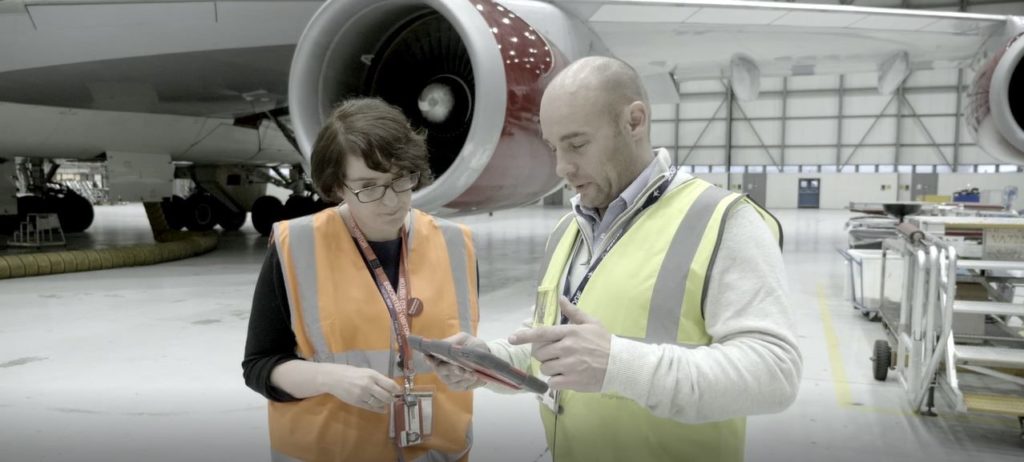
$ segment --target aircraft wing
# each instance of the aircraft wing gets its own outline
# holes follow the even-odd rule
[[[807,4],[718,0],[607,1],[569,0],[553,2],[585,23],[607,46],[610,53],[631,63],[643,74],[670,72],[678,79],[712,78],[731,75],[732,57],[744,53],[758,66],[761,76],[781,76],[849,73],[875,71],[894,56],[905,52],[910,70],[964,67],[989,47],[1003,45],[1008,23],[1016,21],[1006,16]]]
[[[294,47],[308,21],[324,1],[320,0],[0,0],[0,101],[34,105],[140,113],[234,118],[286,106],[288,73]]]

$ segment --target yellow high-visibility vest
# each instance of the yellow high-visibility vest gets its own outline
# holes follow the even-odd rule
[[[757,210],[781,245],[781,226],[773,216],[748,198],[714,186],[700,179],[693,178],[681,181],[635,218],[632,224],[596,269],[579,300],[579,308],[597,319],[614,335],[653,344],[671,344],[692,348],[709,345],[712,340],[704,327],[703,308],[710,274],[727,216],[734,206],[746,202]],[[558,396],[558,414],[542,403],[541,414],[554,462],[633,461],[740,461],[744,458],[745,418],[699,424],[687,424],[654,416],[648,409],[629,399],[612,394],[584,393],[562,390]],[[539,293],[548,295],[547,306],[554,305],[580,232],[572,213],[563,218],[548,240],[547,263],[539,285]],[[545,310],[543,325],[553,325],[558,321],[555,310]],[[538,375],[539,362],[532,360],[531,373]]]

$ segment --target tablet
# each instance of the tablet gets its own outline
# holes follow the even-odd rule
[[[411,334],[408,339],[412,348],[423,353],[460,366],[473,371],[480,375],[483,379],[501,384],[517,390],[524,389],[535,393],[542,394],[548,390],[548,385],[543,381],[515,367],[489,352],[472,348],[467,348],[442,340],[427,339]]]

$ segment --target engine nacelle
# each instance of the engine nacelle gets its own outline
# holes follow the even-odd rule
[[[426,131],[431,168],[437,180],[414,195],[414,205],[425,210],[449,212],[491,210],[519,206],[536,200],[559,186],[554,159],[540,135],[538,116],[541,97],[550,79],[570,61],[595,48],[579,39],[577,21],[548,3],[512,1],[510,6],[490,0],[348,0],[326,2],[312,19],[297,45],[290,72],[289,105],[297,141],[308,165],[312,145],[325,118],[337,103],[352,96],[377,96],[402,109],[413,125]],[[549,30],[567,42],[558,46],[541,32]],[[519,14],[543,23],[536,28]]]
[[[1012,31],[1011,38],[978,69],[968,94],[968,100],[965,115],[967,127],[971,131],[980,147],[988,153],[1006,162],[1016,164],[1024,164],[1024,66],[1022,62],[1024,55],[1024,29],[1018,17],[1007,28]]]

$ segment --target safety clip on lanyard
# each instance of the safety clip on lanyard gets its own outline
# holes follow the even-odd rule
[[[578,286],[569,299],[573,305],[577,305],[582,294],[593,274],[596,270],[598,266],[627,231],[627,226],[622,229],[605,248],[602,252],[592,263]],[[649,195],[636,213],[638,215],[645,210],[658,201],[667,190],[676,175],[677,171],[674,167],[671,168],[669,176]],[[567,275],[564,293],[568,293],[569,283],[569,278]],[[563,316],[561,323],[563,324],[567,323],[567,318]]]
[[[346,222],[352,235],[356,240],[362,254],[371,267],[378,289],[389,312],[399,346],[399,359],[403,372],[406,393],[412,389],[414,373],[412,362],[412,354],[408,339],[411,331],[408,319],[408,314],[416,315],[418,313],[408,313],[407,308],[415,310],[419,300],[413,299],[413,307],[409,307],[410,301],[408,297],[409,292],[406,274],[405,247],[405,228],[401,230],[402,242],[402,257],[399,262],[399,279],[397,295],[383,270],[382,265],[370,246],[365,236],[353,219],[351,224]]]

